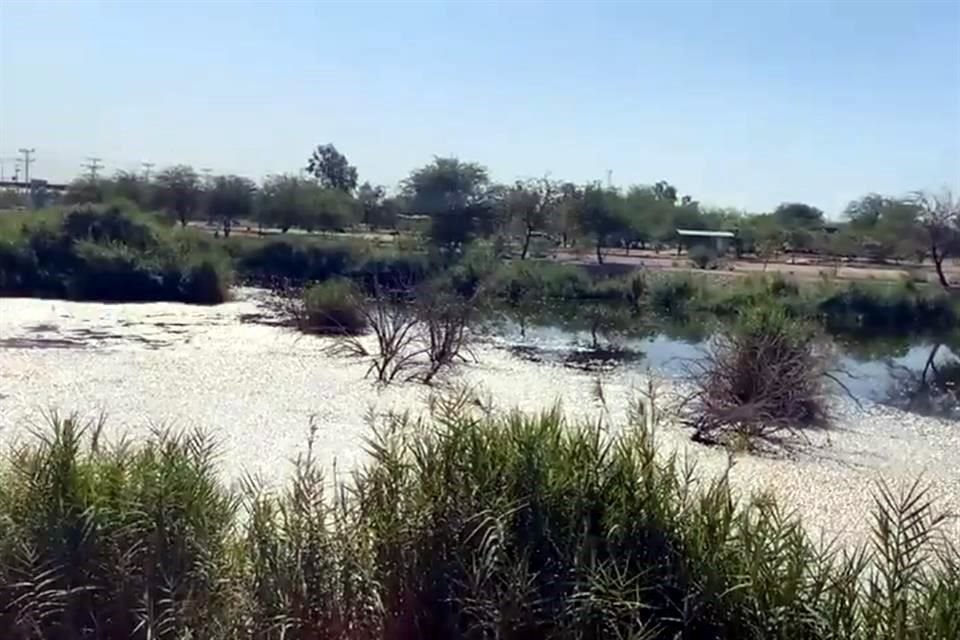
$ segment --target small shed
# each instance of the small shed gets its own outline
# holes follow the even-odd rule
[[[706,246],[715,251],[717,255],[724,255],[734,243],[736,236],[735,232],[729,231],[701,230],[677,229],[678,243],[678,255],[684,249],[688,250],[694,246]]]

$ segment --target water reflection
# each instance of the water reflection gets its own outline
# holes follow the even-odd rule
[[[680,318],[637,314],[625,306],[612,312],[609,304],[529,306],[521,309],[501,308],[490,311],[484,327],[489,341],[503,347],[519,358],[592,371],[608,371],[620,368],[650,370],[667,377],[679,377],[686,374],[688,361],[700,357],[710,338],[721,324],[716,317],[687,315]],[[959,420],[957,378],[960,374],[960,338],[931,337],[924,336],[898,337],[843,334],[834,336],[840,355],[838,378],[857,400],[886,403],[919,414]]]
[[[911,368],[895,362],[888,363],[891,381],[884,401],[892,406],[921,415],[952,420],[960,420],[960,357],[946,345],[938,342],[932,346],[921,368]]]

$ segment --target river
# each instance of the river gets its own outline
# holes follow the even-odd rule
[[[202,429],[218,439],[223,477],[230,482],[252,473],[270,482],[282,481],[290,471],[290,461],[303,450],[312,422],[321,463],[338,476],[360,464],[372,416],[399,410],[423,412],[434,389],[408,383],[379,389],[364,377],[366,364],[328,355],[329,339],[296,334],[265,319],[260,291],[239,290],[236,301],[211,308],[174,304],[101,304],[32,299],[0,299],[0,443],[22,442],[54,412],[94,419],[104,415],[108,439],[136,438],[153,428]],[[724,451],[691,443],[685,429],[667,424],[656,435],[664,451],[676,450],[696,461],[704,474],[721,473],[732,460],[731,481],[743,492],[770,491],[798,510],[813,531],[854,541],[866,534],[872,492],[879,479],[899,486],[922,474],[941,507],[960,513],[960,423],[918,415],[881,403],[901,371],[921,371],[929,358],[930,343],[901,348],[895,358],[845,355],[849,386],[862,405],[846,399],[837,400],[837,427],[787,455],[729,457]],[[591,334],[546,326],[520,327],[511,321],[492,328],[475,350],[476,361],[462,367],[454,379],[502,408],[543,409],[558,402],[570,416],[622,426],[629,402],[654,378],[667,398],[677,389],[683,358],[694,357],[703,345],[656,335],[627,339],[622,345],[637,356],[597,366],[585,345]],[[939,363],[953,355],[944,347],[935,354]]]

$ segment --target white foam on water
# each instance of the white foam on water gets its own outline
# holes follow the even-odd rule
[[[242,292],[239,301],[211,308],[174,304],[106,304],[27,299],[0,299],[0,442],[8,443],[30,437],[30,426],[42,426],[45,412],[107,418],[106,437],[137,439],[157,426],[204,429],[220,441],[222,474],[229,481],[253,473],[280,483],[291,470],[291,460],[304,451],[312,418],[316,428],[316,451],[323,466],[346,472],[362,461],[370,414],[402,410],[423,413],[431,390],[419,384],[398,384],[380,390],[364,377],[367,364],[328,355],[329,339],[299,335],[279,327],[243,321],[244,316],[263,312],[251,292]],[[736,456],[730,475],[733,486],[742,492],[771,491],[802,516],[812,534],[857,541],[869,532],[869,514],[878,480],[898,488],[921,476],[929,484],[939,508],[960,514],[960,424],[924,418],[877,405],[858,406],[842,403],[837,429],[815,436],[810,446],[790,457]],[[489,344],[477,349],[478,362],[461,368],[458,380],[493,398],[498,408],[546,409],[558,401],[570,417],[624,424],[628,403],[646,383],[644,375],[626,368],[602,375],[605,408],[595,398],[597,375],[552,364],[525,361]],[[658,431],[658,443],[665,452],[678,450],[696,462],[704,474],[723,473],[729,458],[723,450],[693,444],[684,428],[666,425]],[[950,523],[960,539],[960,519]],[[676,384],[665,381],[667,396]]]

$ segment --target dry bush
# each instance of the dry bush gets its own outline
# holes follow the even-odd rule
[[[419,381],[430,385],[445,371],[470,357],[470,326],[472,303],[452,294],[418,291],[411,286],[400,286],[389,289],[375,284],[373,293],[360,301],[359,308],[365,323],[375,338],[375,345],[370,348],[360,336],[342,336],[333,347],[333,351],[340,355],[369,358],[371,363],[367,375],[374,374],[378,383],[387,384],[397,381]]]
[[[471,303],[450,295],[442,295],[426,296],[419,304],[421,327],[419,337],[427,362],[422,368],[419,378],[423,382],[428,385],[442,372],[460,362],[465,362],[472,354],[470,350],[471,335],[469,330],[471,317]]]
[[[689,416],[688,423],[695,428],[693,440],[710,443],[729,443],[735,439],[752,447],[758,439],[783,443],[782,433],[797,434],[803,429],[828,427],[830,423],[828,404],[833,362],[832,352],[809,325],[787,316],[783,310],[772,307],[758,307],[743,314],[735,326],[720,333],[714,340],[703,359],[691,364],[689,379],[694,389],[684,405]]]
[[[399,378],[407,380],[412,379],[423,352],[418,341],[420,320],[416,312],[413,288],[402,284],[388,289],[375,281],[372,293],[359,301],[359,312],[375,339],[375,348],[368,348],[361,336],[343,336],[331,347],[334,354],[371,359],[366,375],[374,374],[378,384],[388,384]]]

